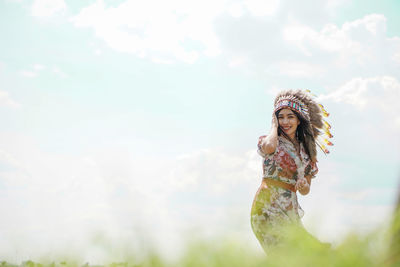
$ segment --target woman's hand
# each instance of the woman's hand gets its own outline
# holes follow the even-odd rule
[[[272,113],[271,129],[272,130],[277,130],[277,129],[279,125],[277,118],[275,114],[276,113]]]
[[[295,189],[299,191],[302,195],[304,195],[308,194],[310,190],[310,186],[306,178],[302,178],[296,181]]]
[[[278,142],[278,122],[276,117],[275,114],[272,114],[271,129],[269,134],[264,138],[259,140],[258,146],[260,147],[261,152],[267,155],[267,154],[271,154],[275,152]]]

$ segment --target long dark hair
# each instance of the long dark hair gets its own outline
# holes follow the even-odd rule
[[[291,110],[296,116],[300,122],[300,123],[297,127],[295,136],[299,142],[299,143],[303,143],[303,147],[304,147],[306,152],[309,157],[310,159],[311,157],[310,149],[310,144],[308,144],[310,137],[313,139],[313,136],[310,130],[311,129],[310,124],[310,122],[308,121],[300,115],[297,111]],[[289,141],[290,140],[292,139],[283,131],[279,125],[279,121],[278,116],[280,112],[282,109],[279,110],[274,113],[276,117],[278,122],[278,135],[282,135],[286,137]]]

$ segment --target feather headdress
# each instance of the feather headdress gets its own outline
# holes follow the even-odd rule
[[[330,153],[326,146],[331,146],[334,144],[328,140],[334,136],[330,133],[331,125],[323,118],[329,116],[329,114],[322,105],[316,102],[313,97],[316,97],[308,90],[302,91],[304,90],[289,90],[281,91],[276,97],[274,103],[274,113],[279,110],[284,108],[288,108],[296,112],[308,122],[307,128],[308,135],[305,135],[305,145],[307,146],[310,156],[313,161],[316,161],[316,145],[326,154]]]

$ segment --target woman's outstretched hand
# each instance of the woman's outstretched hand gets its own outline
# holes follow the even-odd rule
[[[308,194],[310,190],[310,186],[306,178],[302,178],[298,180],[297,181],[295,185],[295,189],[299,191],[302,195],[304,195]]]

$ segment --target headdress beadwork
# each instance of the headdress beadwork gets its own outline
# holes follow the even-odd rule
[[[310,120],[307,106],[299,99],[292,95],[285,95],[287,96],[282,96],[276,101],[274,112],[275,112],[283,108],[289,108],[295,111],[299,112],[308,120]]]

